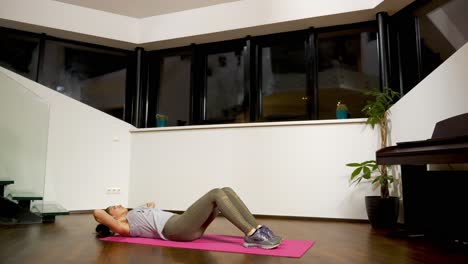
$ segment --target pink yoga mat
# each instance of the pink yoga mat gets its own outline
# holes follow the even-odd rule
[[[290,257],[298,258],[302,257],[307,250],[314,245],[315,241],[297,240],[283,240],[280,246],[274,249],[269,250],[254,248],[246,248],[242,246],[243,241],[242,237],[215,235],[212,234],[206,235],[199,239],[191,242],[182,242],[168,241],[159,239],[132,237],[113,236],[99,239],[105,241],[119,242],[128,243],[148,245],[168,247],[192,249],[227,252],[235,253],[252,254],[273,256]]]

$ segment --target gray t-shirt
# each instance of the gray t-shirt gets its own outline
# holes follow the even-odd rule
[[[128,221],[130,232],[130,236],[135,237],[161,238],[167,240],[162,233],[164,227],[169,218],[175,214],[168,212],[155,208],[143,208],[139,207],[129,211],[126,217]]]

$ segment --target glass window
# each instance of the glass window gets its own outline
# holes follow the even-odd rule
[[[0,29],[0,66],[15,72],[23,76],[32,80],[36,79],[39,48],[39,38],[35,38],[18,33],[14,33],[11,31]]]
[[[336,119],[336,106],[339,101],[348,107],[350,117],[353,118],[365,117],[361,111],[366,102],[366,97],[363,92],[373,89],[379,89],[379,72],[377,48],[377,33],[358,29],[354,30],[318,33],[318,55],[319,59],[318,64],[319,108],[319,119]]]
[[[179,126],[188,125],[190,121],[190,98],[191,64],[191,56],[181,55],[177,56],[172,56],[164,57],[161,63],[159,95],[158,93],[157,113],[168,116],[167,123],[168,126]]]
[[[205,103],[206,109],[205,123],[238,123],[247,121],[246,112],[248,108],[244,86],[244,64],[242,51],[234,51],[230,52],[210,54],[206,56],[206,99]]]
[[[118,52],[55,41],[47,40],[45,46],[45,53],[43,66],[40,73],[39,82],[48,87],[120,119],[124,119],[127,57],[124,52]]]
[[[302,120],[307,119],[307,97],[305,51],[305,42],[300,39],[295,41],[290,41],[273,45],[266,45],[261,48],[261,111],[260,120],[270,121]]]
[[[468,9],[468,1],[464,0],[447,1],[443,4],[435,7],[430,4],[423,7],[416,11],[416,14],[419,19],[419,24],[421,40],[422,72],[424,77],[429,74],[456,51],[466,43],[468,39],[468,23],[466,23],[466,12]]]

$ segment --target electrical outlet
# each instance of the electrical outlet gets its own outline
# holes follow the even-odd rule
[[[106,194],[120,194],[121,189],[119,188],[121,187],[107,187],[106,190]]]

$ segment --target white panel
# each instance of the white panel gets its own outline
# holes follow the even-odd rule
[[[307,0],[243,0],[219,5],[145,18],[141,19],[141,34],[140,41],[143,43],[211,33],[278,23],[316,17],[325,16],[349,12],[365,10],[374,8],[376,4],[372,1],[329,0],[326,5],[320,2]]]
[[[67,3],[71,4],[95,9],[127,16],[140,18],[181,11],[191,9],[204,7],[229,2],[238,1],[240,0],[179,0],[175,1],[161,0],[134,0],[130,1],[126,0],[113,0],[111,5],[109,1],[95,0],[53,0],[55,1]]]
[[[137,19],[82,7],[67,4],[49,0],[1,0],[0,7],[0,18],[5,20],[18,22],[43,27],[44,32],[49,32],[50,29],[56,29],[50,32],[51,34],[61,36],[60,31],[64,31],[93,36],[125,42],[138,43],[139,31],[139,20]]]
[[[48,143],[49,105],[44,100],[24,87],[9,76],[0,71],[0,172],[2,172],[0,176],[14,181],[13,185],[7,186],[16,190],[32,192],[37,195],[42,196],[44,191],[44,186],[46,171],[47,149]]]
[[[133,126],[43,86],[0,67],[0,70],[30,90],[44,98],[50,104],[50,115],[46,181],[45,186],[45,200],[58,202],[68,210],[85,210],[103,207],[117,203],[127,204],[128,198],[128,186],[130,167],[130,135],[129,131]],[[121,187],[121,194],[106,194],[106,187]]]
[[[134,206],[153,200],[163,209],[184,210],[202,194],[215,187],[231,186],[236,190],[255,214],[321,217],[367,219],[364,204],[365,193],[375,193],[369,185],[364,184],[359,187],[350,187],[348,182],[349,168],[345,167],[346,163],[374,158],[378,141],[376,133],[362,123],[350,123],[348,124],[320,124],[260,127],[248,127],[140,132],[133,133],[129,205]]]
[[[415,87],[396,104],[391,109],[391,120],[392,130],[391,137],[393,143],[405,141],[422,140],[430,138],[437,122],[456,115],[468,112],[468,86],[467,88],[468,78],[467,70],[468,68],[468,44],[466,44],[454,54]]]

